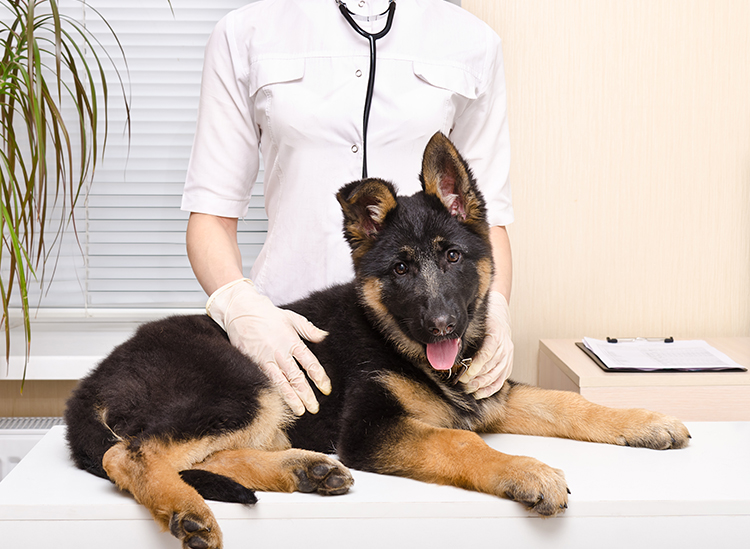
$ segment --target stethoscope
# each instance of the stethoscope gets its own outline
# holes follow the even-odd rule
[[[387,19],[385,26],[379,33],[370,33],[363,30],[354,20],[351,12],[343,1],[336,0],[340,10],[344,17],[353,29],[359,34],[368,40],[370,48],[370,62],[369,75],[364,109],[363,122],[363,158],[362,179],[367,178],[367,137],[369,117],[373,94],[374,87],[376,60],[376,41],[384,36],[390,31],[395,11],[396,5],[395,0],[390,0],[387,12]],[[385,14],[386,12],[382,12],[381,16]]]

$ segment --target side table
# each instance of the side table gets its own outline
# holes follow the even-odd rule
[[[723,338],[704,338],[708,343],[749,370],[745,372],[716,372],[616,373],[603,371],[582,351],[576,347],[574,339],[540,339],[538,361],[538,384],[542,388],[576,391],[594,403],[615,407],[641,407],[673,415],[684,421],[750,421],[750,337]]]

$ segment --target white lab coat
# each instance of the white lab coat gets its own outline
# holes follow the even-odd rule
[[[265,204],[269,220],[267,240],[250,274],[257,287],[277,304],[289,302],[314,290],[351,279],[353,274],[348,247],[342,235],[342,215],[334,194],[344,184],[362,178],[362,122],[369,67],[369,42],[355,32],[340,14],[335,0],[264,0],[233,11],[217,24],[206,49],[197,129],[181,209],[229,217],[244,217],[259,168],[259,150],[263,155]],[[398,0],[392,30],[377,42],[376,76],[368,134],[368,175],[392,181],[403,195],[418,192],[421,155],[428,140],[438,129],[449,136],[470,165],[486,198],[490,225],[506,225],[514,219],[508,178],[510,157],[503,64],[499,37],[485,24],[461,8],[440,0]],[[358,14],[373,15],[387,10],[386,0],[350,1],[349,9]],[[366,30],[379,30],[384,20],[359,23]]]

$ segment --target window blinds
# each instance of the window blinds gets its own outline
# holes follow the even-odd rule
[[[149,308],[202,308],[206,298],[190,268],[185,249],[185,233],[188,214],[180,210],[181,195],[196,123],[204,47],[216,22],[228,12],[254,0],[172,0],[173,14],[167,0],[59,0],[60,10],[86,25],[106,49],[123,77],[130,103],[131,133],[129,142],[124,132],[126,115],[114,68],[103,58],[110,85],[109,136],[105,158],[100,162],[86,197],[77,205],[76,231],[68,231],[63,241],[55,245],[43,274],[39,270],[39,283],[30,285],[31,307],[76,309]],[[264,242],[267,223],[263,207],[262,184],[257,183],[247,216],[238,223],[238,236],[244,272],[248,273]],[[126,66],[116,42],[97,12],[109,22],[125,51]]]
[[[104,160],[100,162],[86,198],[76,209],[76,235],[71,230],[55,250],[45,269],[44,285],[31,288],[30,305],[45,308],[159,308],[202,307],[206,298],[190,268],[185,249],[185,233],[188,214],[180,210],[181,195],[195,128],[204,48],[214,24],[229,11],[246,4],[249,0],[172,0],[173,15],[166,0],[62,0],[60,9],[83,23],[106,48],[123,77],[130,103],[131,131],[130,142],[124,133],[126,114],[114,67],[104,61],[110,84],[109,138]],[[245,272],[249,272],[264,240],[267,227],[261,195],[254,196],[247,218],[239,221],[238,234]],[[116,33],[125,52],[127,68],[115,40],[96,11],[107,20]],[[257,185],[253,194],[262,193],[262,185]],[[53,284],[46,284],[54,271]]]

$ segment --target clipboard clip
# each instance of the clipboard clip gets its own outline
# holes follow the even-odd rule
[[[638,337],[618,338],[614,338],[606,337],[606,342],[614,344],[618,343],[635,342],[655,342],[672,343],[674,342],[674,338],[670,336],[665,338],[661,337]]]

